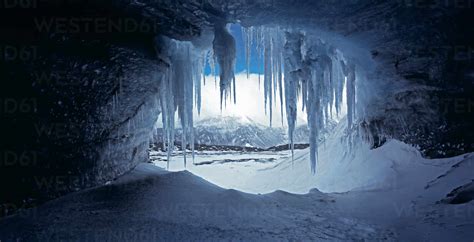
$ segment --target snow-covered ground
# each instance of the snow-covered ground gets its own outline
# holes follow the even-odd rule
[[[293,160],[290,151],[273,152],[269,151],[262,152],[202,151],[197,151],[193,164],[189,150],[187,167],[184,166],[182,153],[175,153],[170,162],[170,171],[178,171],[187,170],[221,187],[239,190],[249,193],[268,193],[279,190],[300,194],[308,193],[311,189],[316,188],[324,192],[339,192],[388,189],[392,188],[404,180],[416,179],[412,183],[425,183],[445,172],[453,165],[463,160],[465,156],[456,157],[448,159],[424,159],[414,147],[392,139],[378,149],[370,150],[367,144],[356,140],[354,146],[349,146],[345,134],[345,124],[339,124],[323,144],[319,147],[319,160],[317,166],[317,175],[310,173],[309,150],[296,150]],[[151,151],[151,160],[155,165],[167,169],[166,153]],[[474,177],[474,170],[472,175],[465,174],[465,182]]]
[[[221,188],[193,175],[186,171],[170,173],[150,164],[141,164],[132,172],[109,185],[69,195],[46,204],[35,210],[0,221],[0,237],[3,241],[86,241],[208,241],[237,240],[254,241],[311,240],[395,240],[394,231],[389,228],[385,228],[373,223],[343,214],[336,206],[338,202],[333,196],[314,191],[305,195],[296,195],[280,191],[265,195],[254,195]]]
[[[316,175],[311,175],[308,150],[297,150],[293,161],[289,151],[273,152],[235,153],[204,152],[196,154],[195,164],[188,164],[187,170],[219,186],[255,194],[265,194],[282,191],[298,194],[308,194],[315,188],[336,197],[338,209],[359,218],[364,218],[397,230],[399,238],[422,240],[450,240],[454,239],[469,240],[474,239],[474,202],[470,201],[474,198],[473,184],[474,178],[474,153],[446,159],[424,159],[416,148],[393,139],[378,149],[370,150],[368,145],[356,140],[352,146],[348,146],[348,140],[345,136],[344,125],[339,125],[319,148],[319,161]],[[182,156],[176,155],[170,163],[170,171],[184,171]],[[166,168],[166,159],[162,158],[164,154],[154,153],[152,161],[158,166]],[[467,203],[455,204],[446,204],[455,197],[457,189],[465,192],[457,198]],[[452,197],[446,197],[452,192]]]
[[[473,199],[474,153],[448,159],[424,160],[413,147],[393,140],[376,150],[369,150],[367,146],[360,144],[349,149],[344,141],[343,128],[338,127],[321,147],[317,175],[310,174],[307,150],[296,151],[294,162],[287,152],[241,153],[226,153],[206,152],[196,155],[195,166],[188,162],[188,171],[183,171],[181,158],[175,156],[170,164],[171,172],[163,169],[166,164],[158,154],[151,154],[155,164],[140,164],[136,169],[108,185],[71,194],[10,217],[0,220],[0,241],[143,241],[238,240],[265,241],[310,240],[345,241],[349,240],[388,241],[472,241],[474,237],[474,205]]]
[[[204,151],[196,153],[193,164],[190,153],[188,153],[187,167],[185,168],[182,154],[175,154],[172,158],[169,164],[169,170],[173,172],[187,170],[198,176],[202,177],[212,183],[224,188],[239,190],[255,194],[254,190],[248,189],[246,183],[252,178],[259,175],[263,170],[270,169],[276,166],[280,160],[285,159],[289,156],[287,151],[275,152],[266,151],[264,152],[234,152]],[[167,167],[166,153],[162,152],[151,151],[151,161],[156,165],[164,169]],[[257,189],[261,184],[255,184]]]

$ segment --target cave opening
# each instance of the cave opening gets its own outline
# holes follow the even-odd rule
[[[159,104],[162,111],[155,126],[150,148],[150,161],[158,166],[171,171],[187,170],[220,186],[254,193],[271,192],[264,186],[273,179],[260,180],[260,171],[290,164],[294,167],[295,155],[306,149],[311,149],[310,156],[299,160],[311,160],[309,169],[305,164],[297,164],[307,168],[307,173],[316,174],[316,162],[321,151],[327,153],[326,139],[344,121],[345,134],[339,136],[348,136],[355,119],[356,83],[356,63],[349,61],[337,47],[316,35],[304,31],[271,26],[243,27],[238,23],[225,25],[224,30],[219,26],[214,27],[214,31],[194,42],[179,41],[168,39],[164,40],[170,62],[170,73],[160,79],[164,92],[160,94]],[[284,185],[273,189],[293,190]],[[343,146],[332,146],[338,149],[351,149]],[[221,41],[217,35],[225,35]],[[280,171],[284,176],[289,171]],[[301,189],[295,192],[308,192]]]

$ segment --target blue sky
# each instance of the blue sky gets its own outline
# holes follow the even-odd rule
[[[237,56],[236,61],[236,65],[235,69],[236,73],[246,72],[247,67],[246,64],[246,59],[245,46],[244,37],[239,24],[231,24],[230,27],[231,34],[234,36],[236,43]],[[253,44],[251,49],[250,70],[251,73],[262,73],[263,68],[262,63],[260,66],[261,70],[259,70],[259,65],[257,56],[257,52],[255,44]],[[207,64],[205,71],[206,76],[210,74],[210,68]]]

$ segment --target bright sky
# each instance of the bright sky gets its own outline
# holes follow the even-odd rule
[[[210,76],[206,77],[206,85],[202,87],[202,104],[201,115],[200,117],[196,116],[196,120],[219,116],[225,116],[246,117],[251,119],[260,124],[269,126],[269,112],[265,113],[263,86],[263,74],[261,77],[262,82],[259,88],[258,74],[251,74],[249,79],[244,72],[236,75],[237,97],[237,102],[235,105],[232,100],[227,100],[227,105],[221,112],[220,107],[220,95],[219,86],[215,84],[214,77]],[[280,102],[279,95],[277,95],[276,102],[273,106],[273,127],[282,127],[282,122],[280,108]],[[298,125],[306,123],[306,114],[302,112],[300,106],[298,114]],[[286,116],[282,117],[286,126]],[[285,107],[283,107],[284,113],[285,113]]]
[[[225,116],[246,117],[251,119],[260,124],[269,126],[269,112],[265,112],[263,85],[263,60],[259,60],[256,55],[257,51],[254,44],[251,49],[250,68],[251,77],[247,79],[246,71],[247,69],[245,44],[240,25],[235,24],[231,24],[229,28],[236,41],[236,48],[237,52],[235,69],[236,75],[237,104],[234,104],[231,100],[227,100],[227,106],[221,112],[220,107],[220,101],[219,86],[215,84],[214,79],[211,75],[209,66],[205,69],[207,83],[202,88],[202,109],[200,117],[196,116],[195,120],[203,119],[208,117]],[[280,108],[280,100],[278,96],[273,108],[273,119],[272,126],[277,127],[282,127],[282,122]],[[300,111],[298,115],[297,125],[306,124],[306,114]],[[258,73],[261,73],[261,84],[259,87]],[[286,127],[286,116],[283,116],[284,124]],[[217,76],[217,82],[220,80]]]

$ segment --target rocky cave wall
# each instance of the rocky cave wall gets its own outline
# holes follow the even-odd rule
[[[140,162],[145,162],[148,158],[149,138],[160,111],[157,96],[161,74],[168,64],[158,60],[156,52],[155,33],[149,24],[140,19],[116,11],[86,4],[77,6],[56,2],[42,2],[34,9],[2,9],[6,14],[2,15],[2,57],[1,74],[4,109],[2,113],[2,147],[1,182],[0,214],[4,215],[19,208],[31,206],[70,192],[106,183],[134,168]],[[127,19],[132,23],[146,23],[151,29],[137,30],[132,26],[122,26],[115,30],[102,29],[91,21],[90,30],[81,24],[79,29],[58,22],[51,24],[49,29],[40,29],[35,21],[42,20],[48,21],[79,20],[87,16],[91,19],[103,18],[108,21]]]
[[[364,0],[354,1],[287,1],[283,0],[215,1],[190,0],[124,1],[39,1],[33,7],[17,6],[0,9],[2,57],[0,68],[2,83],[2,159],[0,179],[3,209],[12,209],[46,200],[69,192],[104,183],[126,172],[147,159],[146,151],[150,134],[159,112],[156,97],[159,87],[159,78],[170,63],[160,56],[156,36],[162,35],[181,40],[192,40],[217,21],[239,21],[245,26],[267,24],[298,29],[327,38],[336,36],[361,48],[374,66],[362,85],[373,87],[373,92],[359,93],[360,98],[370,96],[361,105],[360,126],[374,137],[393,137],[419,146],[430,157],[454,155],[474,150],[472,146],[472,124],[473,46],[471,6],[459,7],[453,1],[448,5],[433,2]],[[122,20],[120,27],[103,27]],[[49,28],[41,25],[53,21]],[[441,147],[449,143],[455,147]],[[362,55],[354,54],[355,60]]]

